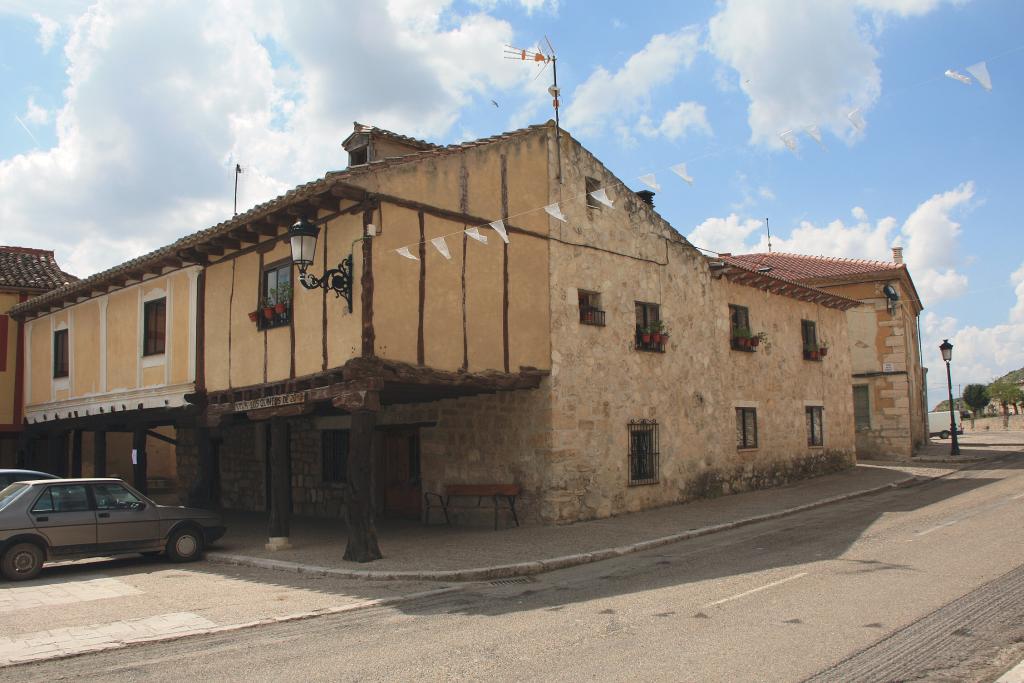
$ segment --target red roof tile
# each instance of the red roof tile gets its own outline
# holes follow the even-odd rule
[[[24,289],[51,290],[71,282],[78,281],[76,277],[61,270],[56,261],[53,251],[13,246],[0,246],[0,287]]]
[[[905,269],[905,265],[894,262],[782,253],[753,253],[755,254],[724,255],[720,257],[729,264],[757,270],[767,268],[771,274],[795,281],[841,278],[866,274]]]

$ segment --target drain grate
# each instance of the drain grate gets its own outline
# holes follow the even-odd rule
[[[514,577],[494,580],[489,582],[489,585],[497,586],[501,585],[524,584],[534,583],[532,578],[523,576],[525,577]]]

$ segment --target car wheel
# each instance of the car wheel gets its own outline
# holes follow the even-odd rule
[[[44,551],[37,545],[33,543],[18,543],[9,548],[0,559],[0,571],[6,579],[13,581],[22,580],[28,580],[36,577],[40,573],[45,557]]]
[[[174,562],[185,562],[197,560],[201,557],[203,549],[203,538],[200,531],[191,527],[186,527],[174,531],[169,538],[166,548],[166,553],[169,559]]]
[[[950,436],[950,432],[947,430],[943,430],[939,435],[941,439],[948,439]]]

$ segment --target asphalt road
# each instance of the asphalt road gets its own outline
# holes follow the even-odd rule
[[[804,680],[993,680],[1024,656],[1024,456],[1016,455],[919,486],[875,495],[614,560],[559,571],[526,582],[469,585],[457,592],[334,616],[136,647],[1,670],[0,678],[23,681],[67,679],[117,681],[443,680],[462,679],[799,681]]]

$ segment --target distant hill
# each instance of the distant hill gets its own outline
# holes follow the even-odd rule
[[[1009,372],[993,381],[993,383],[997,382],[1004,381],[1014,384],[1020,384],[1024,383],[1024,368],[1020,368]],[[948,411],[949,407],[949,401],[947,399],[942,401],[933,408],[933,412]],[[965,405],[960,398],[955,398],[955,405],[962,410],[971,410]]]

